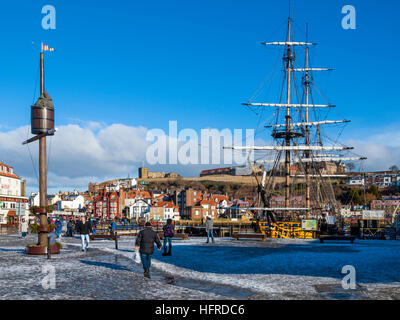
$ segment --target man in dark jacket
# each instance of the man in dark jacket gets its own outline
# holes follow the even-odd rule
[[[67,224],[67,235],[68,237],[72,237],[73,235],[73,227],[74,227],[72,218],[71,217]]]
[[[81,241],[82,251],[87,251],[87,250],[89,247],[89,234],[92,233],[92,227],[90,221],[86,221],[86,218],[84,217],[83,216],[81,221],[77,223],[77,231],[80,235],[81,237]],[[85,244],[85,240],[86,242],[86,247]]]
[[[160,252],[162,245],[160,239],[157,233],[153,230],[150,222],[146,222],[144,230],[140,231],[136,239],[136,250],[139,250],[140,255],[144,270],[144,277],[150,278],[151,255],[154,253],[154,243],[156,243],[158,249]]]

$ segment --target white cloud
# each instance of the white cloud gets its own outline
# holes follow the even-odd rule
[[[48,186],[49,192],[75,189],[86,190],[89,181],[103,181],[120,177],[137,176],[138,166],[146,165],[146,151],[151,143],[146,140],[148,129],[144,127],[136,127],[119,124],[105,125],[101,123],[92,123],[75,120],[80,124],[71,124],[59,127],[55,135],[47,138],[48,162]],[[27,181],[27,191],[35,191],[38,187],[38,142],[23,147],[22,142],[31,137],[29,125],[17,129],[0,132],[0,160],[14,167],[15,172]],[[148,167],[153,171],[176,172],[184,176],[198,176],[201,170],[223,166],[225,164],[217,165],[183,165],[179,163],[175,165],[163,164],[158,164]],[[171,139],[180,147],[183,143],[176,141],[176,137]],[[168,146],[166,150],[168,159],[169,152]],[[223,149],[220,150],[222,156]]]
[[[71,124],[59,127],[55,136],[47,139],[48,157],[48,184],[49,192],[75,189],[86,190],[89,181],[103,181],[118,177],[137,176],[137,169],[144,164],[146,165],[146,151],[150,143],[145,140],[149,130],[144,127],[137,127],[118,124],[106,125],[102,123],[95,123],[83,122],[79,124]],[[37,190],[38,142],[23,147],[22,142],[31,137],[29,125],[15,129],[0,131],[0,161],[13,166],[16,173],[27,180],[28,190]],[[386,170],[394,164],[400,166],[400,131],[392,130],[388,132],[367,136],[360,140],[352,140],[346,141],[346,145],[354,146],[356,153],[368,157],[366,164],[366,170]],[[218,165],[160,165],[148,166],[154,171],[177,172],[184,176],[198,176],[200,170],[224,166],[224,164]],[[257,145],[266,141],[256,140]]]
[[[117,124],[106,126],[82,126],[74,124],[60,126],[55,136],[47,138],[48,162],[48,189],[69,189],[74,188],[85,189],[90,180],[101,181],[117,177],[125,177],[129,174],[132,176],[136,175],[137,169],[145,159],[145,152],[147,147],[146,136],[147,129],[142,127],[133,127]],[[0,160],[14,167],[15,172],[27,181],[28,187],[37,189],[38,141],[27,146],[22,146],[22,142],[31,137],[29,125],[17,129],[0,133]]]
[[[400,131],[390,130],[388,132],[384,132],[365,137],[359,140],[349,140],[346,145],[354,146],[354,151],[358,154],[367,157],[365,169],[369,171],[388,170],[390,166],[395,165],[400,166]]]

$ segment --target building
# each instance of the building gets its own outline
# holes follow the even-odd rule
[[[324,161],[322,162],[316,162],[312,163],[313,168],[315,168],[322,175],[332,175],[345,174],[347,169],[345,164],[340,161]],[[304,164],[300,163],[290,166],[290,175],[305,174]],[[280,175],[284,175],[286,171],[284,162],[279,163],[279,171]]]
[[[13,167],[0,162],[0,224],[7,224],[14,225],[19,223],[22,218],[29,219],[29,199],[25,195],[25,181],[22,181],[20,177],[15,174]]]
[[[192,215],[192,207],[193,207],[203,199],[203,194],[201,191],[195,190],[191,188],[187,188],[187,189],[176,191],[175,192],[173,196],[173,201],[178,207],[182,218],[187,219],[191,219]]]
[[[62,198],[60,194],[57,194],[53,195],[48,195],[47,198],[47,204],[50,205],[56,206],[59,201],[62,201]]]
[[[388,219],[392,219],[393,215],[394,215],[399,212],[400,206],[400,196],[388,196],[386,197],[382,197],[382,200],[372,200],[370,206],[371,206],[371,210],[381,210],[385,211],[385,218]]]
[[[270,204],[271,208],[284,208],[285,206],[285,197],[283,196],[272,196],[270,200]],[[303,196],[291,196],[289,201],[290,201],[291,208],[292,207],[305,207],[305,197]]]
[[[363,176],[357,176],[349,177],[346,183],[349,185],[357,185],[361,186],[365,184],[368,187],[374,185],[380,188],[385,188],[393,186],[400,186],[400,173],[396,172],[371,172],[366,174]]]
[[[56,205],[56,210],[59,211],[80,211],[84,209],[85,207],[85,200],[83,196],[81,195],[67,195],[69,196],[64,196],[62,200],[58,201]]]
[[[133,198],[135,199],[126,199],[125,202],[125,208],[127,208],[126,213],[126,217],[129,219],[142,220],[146,220],[146,221],[150,220],[151,203],[151,199]]]
[[[143,190],[135,189],[131,189],[119,188],[118,191],[110,191],[107,189],[100,189],[99,195],[93,197],[92,206],[92,213],[95,217],[99,217],[103,219],[109,219],[127,217],[127,218],[133,214],[135,208],[131,208],[137,201],[138,199],[142,199],[146,202],[151,202],[151,196],[149,192]]]
[[[182,218],[187,219],[200,219],[204,218],[208,216],[215,218],[219,217],[220,215],[225,214],[228,206],[228,198],[226,195],[212,194],[206,194],[200,191],[191,188],[187,188],[187,189],[176,191],[172,197],[174,202],[179,208],[180,214]]]
[[[150,210],[150,220],[157,221],[162,221],[160,220],[166,221],[167,219],[171,219],[175,221],[179,220],[180,218],[179,212],[179,208],[171,202],[158,201],[158,202],[153,203]]]
[[[233,218],[241,218],[245,216],[252,216],[251,210],[247,209],[253,207],[255,204],[254,200],[249,199],[245,198],[246,199],[235,199],[229,202],[228,203],[228,207],[225,212],[225,215],[230,217]]]
[[[129,219],[137,219],[135,220],[142,219],[149,220],[150,211],[152,199],[150,193],[146,191],[142,190],[132,190],[128,192],[122,192],[121,199],[124,208],[124,212],[125,216]]]
[[[226,213],[228,205],[229,200],[227,196],[223,195],[211,195],[211,200],[214,201],[217,207],[217,215],[220,216]]]
[[[256,165],[254,165],[253,168],[250,166],[226,167],[228,168],[219,168],[207,170],[204,170],[200,172],[200,177],[218,175],[223,175],[242,176],[248,176],[253,174],[253,172],[260,173],[264,171],[264,167],[262,165],[259,167]]]
[[[346,184],[350,185],[359,186],[364,186],[365,182],[365,179],[361,177],[352,177],[348,179],[347,178]]]
[[[352,219],[360,219],[362,216],[362,207],[353,207],[349,205],[341,205],[339,209],[340,214],[343,218]]]
[[[108,219],[121,218],[120,209],[120,205],[119,196],[117,192],[106,192],[104,189],[103,192],[97,196],[94,197],[93,202],[93,208],[92,212],[94,217],[98,217],[102,219]]]
[[[150,172],[148,168],[142,167],[141,166],[138,170],[139,175],[139,179],[150,179],[169,178],[178,178],[182,177],[180,175],[176,173],[154,172]]]
[[[368,186],[372,185],[376,185],[379,188],[384,188],[392,186],[399,186],[400,184],[400,174],[396,173],[378,173],[374,174],[371,174],[366,177],[367,183]]]
[[[94,195],[98,194],[98,193],[100,189],[99,184],[97,183],[90,182],[88,186],[88,191],[90,195]]]

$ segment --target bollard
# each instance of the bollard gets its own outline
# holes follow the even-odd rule
[[[118,238],[116,230],[114,233],[115,241],[115,249],[118,250]]]
[[[47,259],[51,259],[51,248],[50,237],[48,237],[47,252]]]

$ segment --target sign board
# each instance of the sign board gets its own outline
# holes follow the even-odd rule
[[[317,220],[302,220],[302,230],[314,231],[317,230]]]
[[[385,217],[385,211],[383,210],[363,210],[362,213],[362,218],[365,219],[384,219]]]
[[[335,216],[331,215],[327,215],[329,216],[325,216],[327,217],[325,218],[328,225],[334,225],[336,220]]]
[[[149,182],[147,181],[141,181],[140,184],[143,185],[149,185]]]

